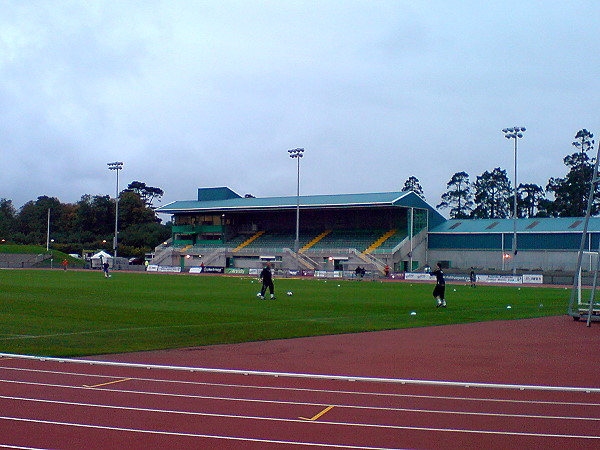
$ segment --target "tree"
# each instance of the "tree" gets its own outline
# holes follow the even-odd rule
[[[553,202],[547,198],[543,198],[538,201],[537,207],[536,205],[537,211],[535,217],[556,217],[554,216],[553,207]]]
[[[425,197],[423,193],[423,190],[418,179],[416,177],[412,176],[405,181],[404,186],[402,189],[402,192],[413,192],[423,199],[424,201]]]
[[[536,211],[540,209],[538,206],[545,197],[544,189],[536,184],[519,184],[517,200],[517,209],[519,217],[533,217],[537,215]]]
[[[33,244],[46,244],[48,221],[48,214],[50,210],[50,236],[54,241],[53,246],[75,252],[85,248],[101,248],[104,242],[110,242],[114,236],[115,218],[115,200],[107,196],[84,194],[77,203],[62,203],[56,198],[41,196],[37,200],[28,202],[17,213],[10,200],[0,199],[0,238],[18,243]],[[159,198],[164,193],[161,189],[146,186],[144,182],[134,182],[129,185],[130,189],[126,189],[119,194],[119,244],[123,246],[119,253],[123,255],[140,256],[168,238],[170,234],[170,224],[163,225],[151,206],[153,199]]]
[[[469,175],[465,172],[456,172],[447,184],[447,192],[441,195],[442,201],[436,208],[450,208],[450,218],[455,219],[463,219],[469,217],[473,207],[471,184],[469,180]]]
[[[129,226],[156,222],[156,215],[153,210],[149,208],[139,194],[131,190],[126,190],[120,193],[119,202],[119,220],[120,228],[124,229]]]
[[[114,203],[108,195],[104,196],[92,196],[86,193],[77,204],[75,216],[75,239],[80,242],[92,242],[99,239],[100,240],[109,238],[114,229]]]
[[[162,225],[155,221],[150,223],[132,225],[120,232],[120,242],[124,245],[144,249],[139,256],[143,256],[143,254],[168,239],[171,235],[170,229]]]
[[[50,209],[50,221],[52,228],[57,229],[60,225],[57,220],[61,217],[62,205],[57,198],[45,196],[40,196],[37,200],[28,202],[22,206],[16,218],[16,232],[19,233],[18,239],[20,243],[33,244],[41,244],[46,241],[48,225],[48,213]]]
[[[16,211],[11,200],[9,200],[2,198],[0,201],[0,239],[4,239],[6,240],[10,238],[15,229],[16,215]]]
[[[472,217],[479,218],[506,218],[510,216],[510,203],[509,201],[512,190],[505,170],[496,167],[492,172],[486,171],[482,175],[477,177],[474,186],[475,190],[474,199],[476,206],[472,213]]]
[[[127,189],[134,192],[139,195],[139,196],[148,208],[153,208],[153,203],[154,199],[159,199],[163,196],[164,192],[162,189],[155,187],[147,186],[144,182],[134,181],[129,184]]]
[[[550,178],[545,190],[554,194],[554,200],[550,211],[553,215],[561,217],[580,217],[585,215],[587,208],[587,202],[593,174],[595,159],[588,156],[587,152],[593,149],[594,143],[593,134],[582,128],[575,136],[575,140],[572,144],[578,151],[565,157],[563,161],[570,170],[564,178]],[[596,215],[599,211],[600,188],[596,186],[595,198],[592,208],[591,214]]]

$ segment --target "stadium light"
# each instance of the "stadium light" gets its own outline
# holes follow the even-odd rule
[[[295,148],[297,149],[288,150],[289,156],[293,159],[297,159],[297,194],[296,217],[296,233],[294,250],[295,250],[297,262],[297,270],[299,270],[299,213],[299,208],[300,202],[299,198],[300,182],[300,160],[303,156],[304,150],[303,148]]]
[[[47,234],[46,245],[46,249],[47,253],[49,251],[50,237],[50,218],[51,208],[48,208],[47,219]]]
[[[122,168],[124,162],[120,162],[116,161],[118,162],[107,163],[109,170],[115,170],[116,174],[116,183],[115,206],[115,227],[113,243],[113,254],[116,259],[117,255],[117,251],[118,231],[118,215],[119,193],[119,172]]]
[[[517,253],[517,229],[516,225],[517,221],[517,145],[518,139],[522,138],[526,128],[524,127],[512,127],[503,129],[502,131],[507,139],[514,139],[514,190],[513,225],[513,233],[512,252],[515,257]],[[516,262],[513,263],[513,273],[516,273]]]

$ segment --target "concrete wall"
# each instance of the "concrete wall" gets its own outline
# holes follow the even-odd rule
[[[431,264],[441,260],[450,261],[452,268],[464,268],[475,267],[483,269],[502,270],[512,270],[515,266],[518,270],[567,271],[575,271],[577,263],[577,251],[519,251],[515,257],[510,252],[506,252],[511,258],[503,258],[502,251],[462,250],[429,250],[429,260]],[[590,256],[584,256],[584,269],[590,270],[591,266]]]

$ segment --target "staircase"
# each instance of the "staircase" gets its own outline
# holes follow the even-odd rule
[[[300,252],[296,253],[292,250],[288,248],[284,249],[284,251],[293,258],[297,260],[305,269],[311,270],[315,270],[320,266],[317,262],[305,255]]]
[[[150,264],[157,265],[161,265],[166,261],[168,265],[172,265],[174,260],[174,255],[178,258],[180,257],[179,250],[172,247],[156,247],[155,254]]]
[[[264,230],[258,232],[239,245],[239,246],[233,249],[232,252],[234,253],[245,247],[261,236],[266,232]]]
[[[324,238],[329,234],[333,231],[332,230],[328,230],[320,234],[312,240],[299,250],[300,254],[307,250],[309,249]]]
[[[385,263],[372,255],[362,252],[357,251],[353,251],[354,254],[368,265],[372,266],[376,270],[383,274],[385,267]]]
[[[380,246],[389,238],[396,233],[397,229],[391,229],[384,234],[369,246],[369,247],[362,253],[366,255],[371,253]]]

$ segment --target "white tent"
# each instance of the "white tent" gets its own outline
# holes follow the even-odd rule
[[[104,251],[100,251],[91,256],[90,260],[91,262],[92,268],[101,268],[103,263],[107,262],[112,268],[113,264],[113,258],[111,255]]]

